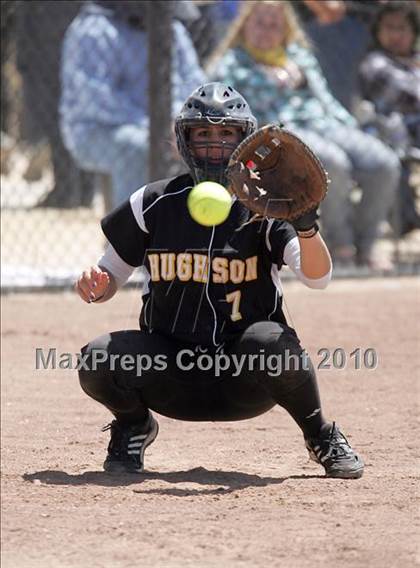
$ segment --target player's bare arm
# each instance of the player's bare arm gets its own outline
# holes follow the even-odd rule
[[[81,299],[87,303],[102,303],[107,301],[113,297],[117,291],[117,287],[115,279],[111,272],[99,266],[95,265],[84,271],[75,284],[75,289]]]
[[[299,237],[300,248],[301,252],[301,271],[307,278],[316,279],[321,278],[330,272],[332,265],[330,254],[328,249],[320,233],[316,233],[312,238],[305,238]]]

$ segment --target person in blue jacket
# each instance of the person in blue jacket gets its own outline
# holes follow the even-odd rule
[[[148,110],[149,87],[148,82],[148,43],[145,25],[145,10],[143,2],[121,0],[117,2],[102,2],[88,3],[73,21],[66,33],[62,56],[62,92],[60,108],[62,133],[66,146],[81,168],[91,171],[109,174],[112,179],[114,206],[120,204],[148,180],[149,123]],[[191,39],[181,21],[173,19],[172,95],[174,117],[179,111],[183,102],[190,92],[205,80],[205,75],[199,64]]]

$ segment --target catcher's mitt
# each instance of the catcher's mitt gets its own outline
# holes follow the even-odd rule
[[[232,154],[226,171],[232,192],[252,211],[264,216],[292,221],[317,207],[326,195],[329,180],[327,174],[319,160],[305,143],[295,135],[279,126],[271,124],[261,128],[243,140]]]

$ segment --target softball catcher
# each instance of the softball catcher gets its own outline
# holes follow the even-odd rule
[[[323,416],[314,367],[284,315],[279,274],[283,265],[288,265],[306,287],[324,289],[331,278],[331,258],[317,226],[317,208],[327,189],[327,178],[323,168],[307,147],[277,125],[259,130],[246,100],[232,88],[219,82],[202,85],[189,96],[174,124],[178,148],[189,173],[144,185],[101,222],[109,244],[98,264],[87,269],[76,282],[76,291],[85,302],[98,304],[110,300],[138,266],[145,272],[139,330],[117,331],[101,336],[81,349],[90,364],[79,371],[81,387],[88,395],[108,408],[115,418],[109,426],[111,437],[103,469],[110,472],[142,472],[144,465],[144,451],[158,435],[158,424],[151,411],[176,419],[196,421],[232,421],[256,417],[278,404],[289,413],[302,431],[310,457],[324,467],[327,477],[358,478],[363,474],[363,463],[334,422],[330,423]],[[207,227],[194,223],[187,210],[187,195],[198,182],[212,180],[229,187],[234,199],[228,220],[217,226]]]

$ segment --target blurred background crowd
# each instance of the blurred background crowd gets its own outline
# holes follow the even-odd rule
[[[149,2],[133,0],[1,1],[1,142],[3,259],[6,263],[8,281],[44,281],[47,270],[61,271],[64,278],[87,262],[83,255],[98,253],[102,242],[93,228],[100,217],[147,181],[180,173],[184,167],[177,155],[170,123],[191,91],[204,82],[215,80],[228,82],[245,96],[260,124],[279,122],[302,137],[318,155],[332,178],[328,195],[321,208],[322,228],[337,267],[392,273],[401,265],[398,244],[415,237],[420,227],[419,209],[420,113],[419,1],[413,0],[332,0],[254,1],[238,0]],[[382,238],[393,242],[386,255],[377,250]]]

